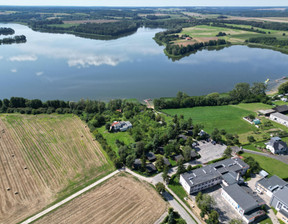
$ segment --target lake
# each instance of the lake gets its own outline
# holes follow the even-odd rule
[[[16,31],[15,35],[24,35],[28,38],[26,44],[0,45],[0,99],[19,96],[31,99],[38,98],[43,100],[54,99],[70,100],[89,99],[95,99],[106,100],[118,98],[132,98],[143,99],[175,96],[179,90],[191,95],[201,95],[213,92],[225,92],[231,90],[236,83],[243,82],[264,82],[267,78],[276,79],[288,75],[288,55],[283,54],[272,50],[251,48],[244,46],[234,46],[217,51],[203,50],[175,62],[167,58],[163,52],[164,46],[158,46],[152,38],[160,29],[140,28],[135,34],[115,40],[98,40],[86,39],[66,34],[54,34],[35,32],[26,26],[15,24],[1,24],[1,27],[11,27]]]

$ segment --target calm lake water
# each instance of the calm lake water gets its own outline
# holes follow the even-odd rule
[[[190,95],[201,95],[213,92],[225,92],[231,90],[236,83],[243,82],[264,82],[267,78],[276,79],[288,75],[288,56],[279,52],[263,49],[249,48],[245,46],[234,46],[217,51],[210,51],[204,50],[175,62],[167,58],[163,52],[163,47],[158,46],[152,38],[162,29],[153,29],[141,28],[133,35],[115,40],[106,41],[86,39],[64,34],[52,34],[36,32],[25,26],[13,24],[0,25],[0,26],[11,27],[16,31],[16,35],[24,34],[28,40],[26,44],[0,45],[0,99],[20,96],[31,99],[38,98],[44,100],[52,99],[77,100],[83,98],[107,100],[118,98],[135,98],[139,99],[175,96],[178,91],[183,91]]]

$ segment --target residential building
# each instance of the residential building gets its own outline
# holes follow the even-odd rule
[[[148,152],[146,155],[147,159],[151,162],[155,161],[156,159],[156,157],[154,153],[152,152]]]
[[[277,214],[277,217],[282,218],[280,219],[286,223],[288,223],[288,187],[286,186],[284,186],[274,192],[270,202],[270,205],[274,207],[280,214]]]
[[[288,126],[288,116],[285,115],[277,112],[276,113],[272,113],[269,118],[271,120],[286,126],[287,128]]]
[[[231,158],[211,164],[204,167],[193,170],[180,175],[180,183],[189,195],[197,192],[211,187],[221,183],[223,179],[223,175],[228,174],[226,173],[233,172],[241,174],[239,175],[244,175],[248,169],[249,165],[245,163],[245,162],[238,158],[234,159]],[[233,176],[237,179],[237,175]],[[231,176],[232,178],[233,174],[229,176]]]
[[[255,195],[253,195],[253,193],[250,188],[245,189],[245,187],[242,187],[237,184],[233,184],[222,188],[221,196],[240,214],[243,220],[247,223],[251,223],[255,221],[266,214],[265,213],[264,211],[260,209],[261,206],[265,204],[265,203],[259,196]]]
[[[122,131],[122,132],[126,131],[131,128],[132,128],[132,124],[128,121],[114,121],[111,125],[110,127],[110,131]]]
[[[271,114],[277,112],[273,109],[270,109],[266,110],[259,110],[258,112],[259,114],[263,114],[265,116],[270,116]]]
[[[288,183],[286,182],[282,179],[275,175],[272,176],[268,178],[263,178],[258,181],[257,181],[255,186],[257,191],[261,193],[265,193],[267,196],[272,197],[274,192],[279,189],[283,187],[288,185]]]
[[[266,144],[266,148],[272,152],[274,154],[286,154],[288,150],[287,144],[281,140],[282,139],[278,137],[275,137],[271,138],[269,142],[265,143]]]

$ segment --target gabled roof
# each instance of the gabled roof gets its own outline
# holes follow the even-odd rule
[[[280,105],[282,106],[277,106],[274,108],[273,109],[278,112],[281,113],[288,112],[288,106],[286,105]]]
[[[277,151],[284,149],[287,149],[287,144],[280,139],[282,138],[276,137],[273,138],[272,137],[268,143],[266,143],[266,144],[274,148],[276,152]]]
[[[163,157],[164,164],[167,166],[171,166],[171,164],[167,158]]]
[[[156,159],[156,157],[153,152],[148,152],[146,155],[148,160],[151,161]]]
[[[282,188],[277,190],[274,192],[274,196],[276,197],[288,206],[288,187],[282,187]]]
[[[146,168],[148,172],[153,172],[157,171],[156,167],[151,163],[150,163],[146,165]]]
[[[277,112],[275,113],[273,113],[269,116],[274,116],[275,117],[283,120],[288,121],[288,116],[285,115]]]
[[[181,155],[177,155],[174,157],[177,162],[181,160],[184,160],[184,157],[180,154]]]

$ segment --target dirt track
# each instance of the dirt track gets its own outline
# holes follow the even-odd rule
[[[164,213],[167,208],[167,205],[154,189],[146,183],[134,178],[128,174],[122,174],[114,177],[98,187],[66,204],[62,207],[44,217],[35,223],[48,224],[55,223],[59,224],[70,223],[97,223],[101,224],[108,223],[110,224],[115,223],[119,224],[134,223],[144,224],[145,223],[149,224],[153,223]]]
[[[9,115],[0,117],[0,219],[0,223],[16,223],[35,213],[56,199],[55,195],[73,182],[76,187],[81,180],[84,176],[86,181],[96,177],[108,169],[107,162],[100,149],[98,143],[93,140],[89,130],[79,118],[50,115],[40,116]],[[62,194],[62,196],[68,193],[73,189],[69,189]]]

